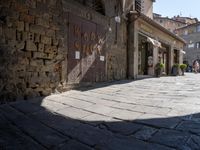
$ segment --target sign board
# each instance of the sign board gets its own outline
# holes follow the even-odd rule
[[[80,59],[80,51],[75,51],[75,59]]]
[[[104,61],[105,59],[105,57],[104,56],[100,56],[100,61]]]

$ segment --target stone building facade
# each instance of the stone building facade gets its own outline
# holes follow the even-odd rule
[[[198,22],[198,19],[197,18],[183,17],[182,17],[178,15],[171,18],[167,17],[163,17],[162,15],[154,13],[153,16],[153,18],[156,22],[164,27],[170,31],[173,32],[177,29],[185,26],[193,24]]]
[[[164,68],[163,72],[168,75],[170,75],[172,67],[175,63],[179,63],[179,64],[183,63],[183,48],[185,41],[157,23],[150,18],[142,14],[137,15],[139,14],[135,13],[137,14],[131,14],[130,18],[130,22],[128,30],[130,36],[129,37],[128,43],[129,51],[129,55],[130,57],[128,58],[129,62],[129,74],[130,76],[134,76],[134,78],[137,78],[141,76],[147,75],[151,76],[155,74],[155,67],[158,62],[160,62],[164,64]]]
[[[27,99],[33,97],[40,96],[44,96],[54,92],[67,90],[74,87],[84,84],[106,81],[124,79],[128,77],[132,78],[136,78],[139,73],[139,58],[144,60],[146,66],[147,59],[139,56],[139,34],[150,40],[146,42],[156,51],[153,51],[153,65],[149,71],[150,76],[154,74],[154,67],[160,57],[158,51],[155,42],[162,42],[161,48],[163,48],[166,44],[171,58],[172,51],[176,46],[180,50],[184,42],[178,37],[173,34],[166,31],[148,17],[144,15],[135,21],[134,17],[137,17],[140,12],[134,14],[135,10],[134,1],[126,1],[131,7],[124,8],[126,5],[123,0],[67,0],[1,0],[0,3],[0,68],[0,102],[7,100]],[[171,46],[175,41],[177,45]],[[165,59],[167,62],[173,59]],[[168,68],[173,63],[169,63]],[[149,29],[153,32],[148,33]],[[182,58],[180,54],[180,63]],[[150,0],[151,5],[153,0]]]
[[[74,85],[91,82],[95,82],[126,78],[126,45],[127,39],[126,22],[122,19],[117,23],[115,16],[121,13],[121,1],[110,0],[108,1],[97,1],[93,4],[92,1],[70,0],[0,0],[0,61],[1,65],[0,70],[0,97],[1,101],[8,100],[15,100],[19,98],[29,98],[37,96],[46,95],[56,91],[66,90]]]
[[[198,19],[196,18],[189,17],[185,17],[177,15],[178,16],[175,16],[171,19],[182,22],[188,25],[193,24],[198,22]]]
[[[184,48],[184,51],[187,53],[184,55],[184,59],[185,63],[186,63],[190,66],[192,66],[194,61],[196,60],[200,60],[200,22],[196,22],[198,23],[193,24],[180,28],[174,31],[178,34],[178,35],[182,37],[187,43]]]

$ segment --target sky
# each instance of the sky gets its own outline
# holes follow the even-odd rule
[[[153,6],[153,10],[155,14],[156,13],[160,14],[164,17],[169,16],[167,17],[172,17],[176,15],[180,15],[184,17],[189,17],[198,18],[200,21],[200,0],[156,0],[156,1]]]

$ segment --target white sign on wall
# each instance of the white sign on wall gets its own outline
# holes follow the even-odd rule
[[[75,59],[80,59],[80,51],[75,51]]]
[[[105,59],[105,57],[104,56],[100,56],[100,61],[104,61]]]

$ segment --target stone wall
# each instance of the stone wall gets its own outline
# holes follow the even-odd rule
[[[189,65],[192,66],[194,61],[197,59],[200,59],[200,48],[197,48],[197,43],[199,43],[200,41],[200,33],[198,32],[194,33],[192,33],[187,35],[181,36],[186,40],[187,44],[184,46],[184,50],[186,53],[184,56],[184,60],[188,61]],[[190,48],[187,46],[190,44],[194,44],[194,47]]]
[[[105,69],[106,75],[105,80],[122,79],[126,78],[126,41],[127,37],[126,32],[126,23],[122,18],[121,23],[117,24],[112,16],[116,16],[115,7],[117,5],[114,0],[109,1],[105,1],[105,5],[106,15],[104,16],[71,0],[0,0],[0,55],[0,103],[7,101],[11,101],[19,99],[25,99],[33,97],[47,95],[56,91],[62,91],[68,89],[69,87],[67,79],[67,66],[68,44],[68,21],[67,17],[69,13],[71,13],[87,20],[104,26],[106,30],[106,40],[105,44],[106,58],[105,57],[106,65]],[[109,27],[113,30],[109,31]]]

